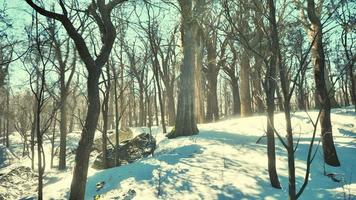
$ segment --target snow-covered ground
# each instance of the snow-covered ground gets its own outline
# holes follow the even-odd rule
[[[86,199],[93,199],[95,195],[100,195],[101,199],[219,199],[287,199],[288,179],[286,151],[280,143],[276,141],[277,161],[277,170],[283,189],[275,189],[270,186],[268,177],[265,138],[257,145],[256,141],[265,133],[266,116],[255,116],[246,118],[233,118],[214,123],[198,125],[200,132],[198,136],[184,137],[170,140],[166,139],[159,128],[153,128],[153,135],[157,138],[158,147],[153,156],[143,159],[131,164],[106,170],[89,169],[88,180],[86,191]],[[351,107],[332,110],[332,119],[334,139],[341,164],[338,168],[323,165],[321,148],[318,148],[318,152],[312,166],[309,184],[300,199],[304,200],[323,199],[341,199],[356,198],[356,116]],[[61,172],[49,168],[49,158],[50,146],[47,142],[46,149],[46,164],[44,195],[45,199],[66,199],[71,181],[74,155],[70,155],[68,159],[69,167],[67,171]],[[293,113],[293,128],[296,142],[300,136],[300,141],[296,154],[297,190],[301,186],[305,173],[307,152],[313,128],[306,114],[302,112]],[[275,117],[276,129],[285,136],[284,113],[278,113]],[[0,174],[20,165],[30,166],[30,159],[22,159],[0,170]],[[69,134],[68,145],[74,149],[80,135],[73,133]],[[324,175],[324,166],[326,173],[333,173],[340,182],[336,182]],[[135,135],[148,131],[143,128],[133,128]],[[316,120],[317,111],[309,111],[310,116]],[[27,191],[27,196],[35,195],[36,187],[33,187],[33,191]],[[11,140],[21,141],[18,135],[12,135]],[[103,187],[98,190],[96,184],[104,181]],[[98,133],[96,137],[101,137]],[[55,159],[55,164],[59,163]]]

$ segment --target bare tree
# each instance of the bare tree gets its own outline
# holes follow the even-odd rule
[[[320,117],[321,132],[323,144],[324,159],[326,163],[332,166],[340,166],[340,164],[334,144],[332,132],[331,117],[330,118],[331,105],[329,93],[330,93],[326,86],[325,73],[326,68],[325,63],[325,57],[323,45],[323,39],[322,24],[319,17],[316,13],[316,9],[314,0],[308,0],[307,3],[308,7],[307,11],[308,17],[311,23],[312,30],[315,36],[315,41],[313,44],[312,50],[314,70],[314,74],[317,96],[321,105],[322,109]]]
[[[60,106],[60,145],[59,162],[58,169],[63,171],[66,167],[66,145],[67,127],[68,129],[67,122],[67,100],[70,90],[70,86],[75,70],[75,65],[77,60],[76,53],[73,47],[73,53],[72,61],[73,62],[69,63],[69,55],[71,51],[69,37],[64,41],[60,40],[58,34],[58,28],[55,20],[51,19],[52,20],[48,20],[49,32],[52,42],[52,44],[57,62],[55,65],[56,70],[59,76],[60,90],[59,104]],[[65,49],[64,53],[62,49]],[[69,71],[69,75],[67,79],[68,73]]]
[[[77,148],[74,171],[69,199],[84,199],[87,174],[90,150],[92,145],[98,119],[100,107],[99,90],[98,83],[102,68],[108,59],[116,36],[116,31],[112,22],[110,14],[115,7],[126,0],[113,0],[106,3],[104,0],[93,1],[88,8],[88,13],[93,17],[99,28],[101,35],[101,39],[103,44],[98,55],[94,58],[90,53],[85,41],[82,36],[74,26],[73,22],[69,19],[67,8],[62,0],[59,1],[62,12],[62,14],[49,11],[37,5],[31,0],[26,0],[27,3],[40,14],[61,22],[65,29],[74,42],[81,59],[83,61],[88,72],[87,86],[88,96],[88,107],[87,114],[78,148]]]
[[[198,20],[201,13],[201,10],[204,4],[204,0],[196,0],[192,1],[188,0],[179,0],[182,18],[182,30],[183,52],[184,56],[183,60],[183,64],[181,70],[180,85],[180,89],[178,99],[177,114],[175,128],[166,136],[169,138],[174,138],[180,136],[186,136],[198,134],[198,130],[195,117],[195,73],[196,57],[195,57],[197,49],[196,47],[197,45],[196,37],[198,33]]]
[[[266,55],[262,54],[257,50],[255,50],[249,40],[234,22],[234,16],[230,5],[227,1],[223,1],[223,7],[225,11],[225,15],[232,29],[232,33],[231,37],[236,40],[242,45],[257,56],[262,59],[266,69],[263,86],[266,95],[267,115],[267,133],[266,131],[267,139],[267,149],[268,165],[268,169],[271,185],[276,188],[281,188],[276,168],[275,142],[274,131],[274,116],[275,104],[276,78],[277,76],[276,71],[276,65],[272,64],[276,62],[277,57],[270,55]],[[264,12],[264,11],[259,4],[254,4],[254,9],[258,12]],[[260,29],[265,30],[265,26],[261,23],[257,23],[256,29]],[[269,49],[272,49],[272,42],[269,41]],[[271,36],[265,36],[269,38]]]

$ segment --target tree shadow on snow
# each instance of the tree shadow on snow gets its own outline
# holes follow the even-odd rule
[[[166,162],[167,164],[174,165],[180,162],[181,159],[186,158],[194,157],[196,154],[200,154],[203,153],[204,149],[202,146],[196,144],[192,144],[190,145],[186,145],[181,147],[175,148],[169,151],[162,151],[158,153],[155,154],[158,160]]]
[[[356,133],[349,130],[344,129],[342,128],[338,128],[338,130],[342,135],[354,138],[356,137]]]
[[[111,190],[120,188],[121,182],[128,179],[133,178],[135,182],[144,181],[148,181],[152,179],[153,175],[152,173],[154,170],[159,168],[159,164],[155,165],[144,162],[142,160],[137,162],[117,167],[104,170],[98,172],[92,176],[88,177],[87,182],[85,199],[93,199],[93,196],[97,194],[103,194]],[[104,187],[97,192],[96,184],[103,181],[105,182]]]
[[[197,141],[200,139],[204,139],[209,140],[216,141],[227,144],[232,145],[251,144],[251,143],[255,144],[259,137],[259,136],[244,135],[242,134],[225,132],[215,131],[205,131],[201,133],[200,133],[198,139],[197,137]],[[262,135],[264,133],[261,133],[261,137]]]

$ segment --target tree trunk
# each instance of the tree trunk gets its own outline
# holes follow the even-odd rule
[[[152,95],[152,100],[151,102],[153,103],[155,111],[154,114],[155,116],[156,126],[159,126],[159,119],[158,114],[159,110],[158,112],[157,97],[157,93],[156,86],[154,86],[154,95]]]
[[[103,163],[103,167],[104,169],[107,168],[107,159],[108,155],[107,150],[107,140],[108,122],[108,99],[106,96],[103,101],[103,107],[102,111],[103,119],[103,124],[102,141],[102,151]]]
[[[132,97],[133,95],[131,94],[127,97],[129,98],[128,101],[128,123],[129,127],[132,127],[133,125],[133,113],[132,102],[134,101]]]
[[[168,107],[167,112],[168,110],[168,117],[169,125],[172,126],[174,125],[175,119],[175,101],[173,91],[173,87],[166,87],[167,95],[167,103]]]
[[[347,73],[344,79],[344,76],[341,76],[341,84],[342,84],[341,88],[343,93],[344,105],[345,106],[349,106],[350,104],[348,90],[348,76]]]
[[[139,126],[141,126],[141,127],[145,125],[146,117],[144,102],[144,93],[143,86],[141,87],[140,85],[139,94]]]
[[[110,81],[111,75],[110,70],[111,70],[109,62],[108,62],[106,70],[106,75],[105,86],[105,90],[103,93],[102,112],[103,125],[102,138],[102,150],[103,164],[103,168],[107,168],[108,164],[107,159],[108,155],[107,148],[107,134],[109,126],[109,105],[111,93],[110,94],[111,88],[111,79]]]
[[[206,72],[207,82],[207,111],[206,118],[208,122],[214,121],[219,119],[219,109],[218,105],[217,88],[217,78],[219,73],[219,69],[216,63],[217,54],[216,49],[216,35],[213,35],[207,39],[206,45],[208,54],[208,67]]]
[[[180,90],[178,99],[177,114],[175,126],[174,130],[167,135],[168,138],[173,138],[181,136],[188,136],[197,134],[198,130],[195,117],[195,94],[202,91],[195,91],[195,80],[196,72],[195,68],[196,42],[195,40],[197,32],[197,27],[194,23],[192,12],[193,12],[193,6],[191,1],[186,0],[181,2],[182,13],[183,39],[183,51],[184,55],[182,69],[181,68],[180,86]]]
[[[219,119],[219,111],[217,93],[217,76],[214,75],[208,76],[208,81],[207,100],[207,115],[206,117],[208,122],[215,121]]]
[[[42,158],[42,136],[40,126],[40,117],[41,109],[38,109],[36,115],[36,127],[37,143],[37,147],[38,169],[38,199],[41,200],[43,199],[43,177]],[[37,107],[40,108],[41,108],[41,103],[42,99],[40,98],[41,99],[37,99]],[[41,96],[42,95],[37,93],[37,95]]]
[[[192,48],[196,48],[194,50],[195,54],[195,58],[193,58],[195,61],[194,67],[195,69],[195,74],[194,83],[195,89],[194,87],[195,95],[194,93],[195,99],[195,111],[196,123],[204,123],[204,111],[203,107],[204,103],[202,92],[202,57],[203,55],[202,50],[203,46],[202,41],[202,37],[196,33],[194,34],[195,46]],[[197,31],[198,27],[194,27],[195,31]],[[196,26],[198,25],[193,25]]]
[[[276,19],[276,12],[274,0],[268,0],[269,10],[271,34],[271,47],[270,51],[272,52],[271,61],[271,65],[278,66],[281,84],[281,93],[283,94],[283,98],[279,99],[279,102],[283,104],[283,107],[285,115],[286,122],[287,136],[287,145],[286,145],[288,156],[288,180],[289,178],[288,184],[289,200],[297,200],[296,193],[295,165],[294,150],[293,137],[291,120],[290,109],[289,86],[287,75],[287,71],[282,63],[282,58],[280,50],[279,41],[278,31]],[[277,90],[277,94],[279,93]]]
[[[297,102],[297,106],[299,110],[305,110],[306,108],[306,94],[304,86],[304,79],[303,81],[304,75],[301,74],[297,81],[298,82],[296,88],[297,86],[296,92]],[[300,73],[305,73],[305,71],[303,71]]]
[[[268,164],[268,168],[269,176],[272,187],[277,188],[281,188],[276,168],[275,142],[274,131],[274,122],[275,98],[276,84],[277,86],[276,79],[276,70],[277,56],[271,56],[270,62],[265,64],[267,64],[267,71],[265,76],[266,78],[265,93],[266,91],[267,114],[267,148]],[[269,0],[269,4],[274,3]],[[274,47],[272,45],[271,49],[272,51]]]
[[[241,105],[240,98],[239,87],[238,80],[236,79],[232,79],[231,82],[231,86],[233,97],[233,115],[240,115],[241,111]]]
[[[251,103],[250,84],[250,61],[248,57],[249,56],[246,51],[247,50],[243,50],[243,54],[241,58],[240,73],[240,87],[241,107],[241,116],[244,117],[251,116],[252,114]]]
[[[339,162],[333,139],[331,122],[330,113],[331,108],[330,97],[328,90],[326,86],[325,73],[325,58],[322,40],[322,25],[318,16],[316,15],[315,4],[314,0],[308,0],[308,17],[312,24],[312,29],[314,33],[315,39],[314,43],[312,47],[312,51],[314,67],[314,74],[316,89],[317,98],[318,98],[321,104],[321,109],[320,122],[321,128],[322,142],[324,157],[324,161],[328,164],[332,166],[340,166],[340,162]]]
[[[334,85],[332,83],[329,76],[330,73],[328,68],[325,62],[325,66],[324,77],[326,89],[330,100],[330,104],[331,108],[335,108],[339,107],[339,106],[336,100],[335,91]],[[317,59],[315,56],[314,59]],[[313,53],[312,54],[313,56]],[[324,55],[325,57],[325,54]]]
[[[101,74],[100,69],[91,69],[96,71],[89,72],[88,77],[87,83],[88,97],[88,108],[85,122],[77,150],[75,160],[76,166],[75,164],[74,170],[70,193],[70,200],[79,200],[84,199],[85,195],[86,180],[87,176],[89,160],[90,152],[93,141],[100,110],[99,85],[98,87],[100,73]],[[96,65],[91,67],[96,68]]]
[[[2,117],[0,114],[0,145],[2,141],[3,143],[5,140],[5,134],[3,133],[2,126]]]
[[[76,127],[75,128],[76,121],[75,114],[74,114],[77,109],[78,105],[78,101],[79,95],[77,93],[78,90],[76,86],[74,86],[74,88],[71,94],[72,95],[70,100],[71,102],[71,104],[69,104],[70,114],[70,119],[68,131],[70,133],[72,133]],[[79,75],[77,78],[77,85],[79,82]]]
[[[165,114],[165,111],[163,102],[162,91],[159,78],[159,73],[157,72],[156,80],[156,84],[158,93],[157,92],[160,107],[161,115],[161,120],[163,132],[164,133],[168,132],[166,130]],[[157,70],[158,72],[158,69]]]
[[[108,127],[109,129],[113,129],[115,128],[114,111],[114,100],[115,102],[114,95],[114,87],[111,87],[110,95],[109,99],[109,103],[108,118]]]
[[[6,90],[6,128],[5,132],[6,140],[6,147],[9,148],[10,146],[10,138],[9,140],[10,130],[9,126],[10,124],[10,106],[9,108],[10,104],[9,102],[10,100],[9,101],[10,92],[8,87]]]
[[[54,120],[53,125],[52,135],[51,144],[51,153],[50,164],[50,168],[52,169],[54,165],[54,156],[55,152],[54,151],[55,147],[54,149],[55,145],[55,136],[56,136],[55,134],[57,122],[56,115],[54,115],[54,119],[52,120]],[[25,140],[26,142],[26,139]]]
[[[63,81],[63,83],[61,83],[61,88],[60,111],[61,114],[60,119],[60,147],[59,160],[59,164],[58,168],[59,170],[63,170],[66,169],[66,147],[67,127],[67,101],[66,103],[67,96],[67,92],[64,85],[64,81],[65,80],[61,80],[61,82]]]
[[[350,85],[351,89],[350,89],[352,100],[353,105],[354,103],[355,113],[356,111],[356,76],[353,71],[354,65],[354,61],[352,61],[352,64],[351,62],[349,71],[350,79],[350,83],[351,83]],[[356,59],[354,58],[353,58],[354,60]]]
[[[120,118],[119,113],[119,109],[118,100],[119,102],[118,95],[118,79],[115,67],[113,65],[112,67],[114,78],[114,94],[115,118],[115,145],[114,150],[115,162],[115,166],[119,166],[118,150],[120,142],[119,139],[119,132],[120,134],[119,126]]]
[[[280,111],[284,111],[283,100],[280,88],[279,89],[279,85],[277,82],[276,87],[276,91],[278,103],[278,107]]]
[[[31,134],[30,132],[31,138],[30,136],[31,140],[30,142],[31,148],[31,169],[34,170],[35,160],[35,136],[36,132],[37,114],[36,116],[37,110],[37,105],[35,101],[33,103],[33,119],[31,127]]]
[[[274,123],[274,95],[271,93],[267,95],[267,148],[268,164],[268,168],[269,176],[272,187],[280,189],[281,188],[276,169],[276,162],[275,147],[274,128],[273,129]]]
[[[254,65],[254,70],[252,73],[252,79],[253,97],[253,101],[255,105],[255,111],[258,113],[264,113],[265,111],[265,109],[263,99],[263,94],[261,84],[261,78],[259,74],[258,74],[260,70],[257,69],[262,67],[261,66],[263,63],[260,58],[256,56],[255,59],[257,60],[255,66]]]

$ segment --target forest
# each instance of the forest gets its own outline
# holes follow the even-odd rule
[[[0,0],[0,200],[59,199],[81,200],[130,199],[214,199],[317,200],[353,200],[356,196],[356,0],[85,0]]]

